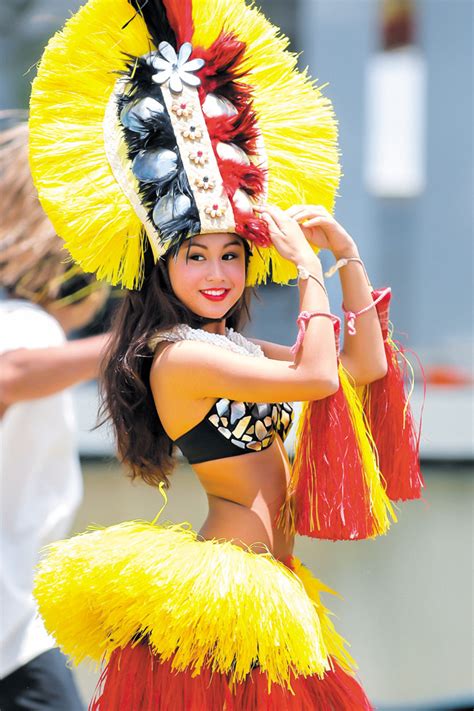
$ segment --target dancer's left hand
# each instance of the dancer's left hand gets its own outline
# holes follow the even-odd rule
[[[333,252],[336,259],[353,256],[358,256],[358,251],[356,243],[343,227],[336,221],[325,207],[321,205],[294,205],[285,212],[299,223],[308,242],[313,245],[321,249],[327,249]]]

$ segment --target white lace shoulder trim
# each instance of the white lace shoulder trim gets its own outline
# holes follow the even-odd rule
[[[159,332],[149,339],[148,344],[151,350],[154,351],[158,343],[165,341],[176,342],[187,340],[201,341],[213,344],[239,354],[248,355],[255,357],[264,357],[264,354],[260,346],[251,342],[242,335],[232,329],[226,329],[226,335],[215,334],[199,329],[194,329],[184,324],[180,324],[168,330]]]

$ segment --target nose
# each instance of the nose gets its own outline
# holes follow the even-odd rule
[[[225,281],[225,276],[222,262],[219,258],[218,260],[213,260],[208,262],[209,267],[206,274],[206,280],[210,283],[221,283]]]

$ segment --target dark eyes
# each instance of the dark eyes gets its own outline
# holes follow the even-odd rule
[[[230,252],[223,255],[222,258],[225,261],[229,261],[238,258],[239,254],[232,252]],[[194,253],[189,256],[189,260],[197,261],[201,261],[205,259],[204,254]]]

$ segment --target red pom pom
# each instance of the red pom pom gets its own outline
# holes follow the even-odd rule
[[[376,535],[378,528],[372,512],[370,492],[367,483],[359,444],[342,384],[334,395],[305,404],[298,434],[292,480],[289,489],[290,498],[284,503],[276,523],[286,529],[292,528],[301,535],[330,540],[348,540],[363,539]],[[339,320],[333,322],[337,354],[339,354],[340,324]]]
[[[342,387],[336,393],[323,399],[308,403],[295,457],[294,470],[298,475],[294,501],[296,533],[310,537],[334,540],[364,539],[375,535],[376,531],[370,505],[370,494],[366,483],[358,444]]]
[[[382,329],[388,368],[385,376],[367,386],[365,402],[365,408],[374,441],[378,450],[380,468],[389,498],[394,501],[420,498],[423,482],[419,461],[419,450],[420,428],[417,430],[405,390],[405,381],[407,373],[407,364],[402,347],[394,344],[389,335],[389,307],[391,296],[390,292],[376,306]],[[372,292],[374,300],[380,295],[381,290],[377,290]]]

